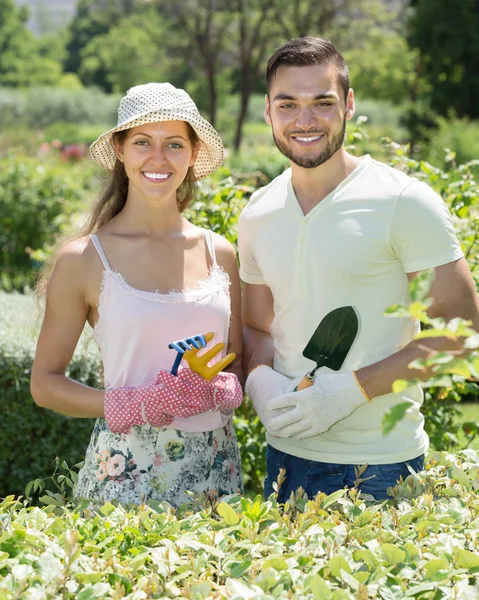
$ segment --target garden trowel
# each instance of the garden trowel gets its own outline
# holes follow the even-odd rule
[[[296,389],[300,390],[311,386],[314,382],[316,370],[321,367],[325,366],[336,372],[341,368],[349,352],[358,333],[359,323],[355,309],[351,306],[345,306],[334,309],[322,319],[303,352],[303,356],[315,362],[317,366],[305,376]]]

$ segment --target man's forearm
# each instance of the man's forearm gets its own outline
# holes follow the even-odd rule
[[[416,379],[426,381],[434,375],[432,369],[419,370],[409,368],[408,365],[416,359],[428,358],[440,351],[461,353],[463,343],[444,337],[414,340],[401,350],[394,354],[380,361],[355,371],[358,379],[369,398],[373,398],[391,393],[394,381],[401,379],[409,380]]]
[[[244,342],[244,367],[245,375],[248,375],[255,367],[262,365],[273,366],[274,354],[274,345],[273,340],[270,334],[255,328],[248,326],[244,326],[243,330]]]

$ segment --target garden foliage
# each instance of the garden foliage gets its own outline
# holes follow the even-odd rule
[[[7,290],[15,289],[22,291],[26,286],[33,287],[37,266],[32,256],[34,251],[46,247],[62,230],[63,226],[69,223],[73,211],[80,200],[80,191],[76,186],[58,175],[55,169],[24,158],[20,159],[7,159],[2,162],[0,170],[0,288]]]
[[[10,495],[0,505],[0,600],[50,598],[86,600],[97,598],[124,598],[142,600],[151,598],[230,599],[350,600],[419,598],[423,600],[477,600],[479,569],[479,456],[470,449],[455,456],[433,452],[424,472],[410,476],[393,489],[394,501],[379,503],[360,496],[355,488],[307,499],[299,491],[283,506],[278,506],[273,496],[268,500],[229,497],[213,503],[200,497],[176,510],[164,502],[135,506],[106,503],[64,507],[53,501],[46,508],[30,508]]]

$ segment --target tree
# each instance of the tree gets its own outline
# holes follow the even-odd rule
[[[81,52],[81,61],[79,72],[81,78],[86,84],[96,82],[101,74],[105,73],[105,86],[113,91],[122,93],[132,86],[151,81],[163,81],[169,79],[169,74],[172,66],[167,56],[167,50],[162,40],[167,36],[161,20],[156,12],[151,11],[146,14],[136,14],[124,18],[107,33],[95,36]]]
[[[250,98],[258,80],[259,70],[263,65],[268,44],[275,36],[275,31],[271,21],[276,0],[237,0],[236,5],[239,32],[238,41],[238,59],[240,75],[240,104],[234,141],[234,150],[238,151],[241,145],[243,125],[247,115]]]
[[[69,39],[66,47],[67,55],[64,65],[65,71],[79,73],[82,60],[82,52],[95,37],[107,34],[111,28],[115,27],[123,17],[131,14],[146,4],[148,0],[79,0],[75,15],[68,29]],[[95,70],[94,80],[82,81],[85,83],[98,85],[108,91],[112,91],[107,82],[108,70],[99,67]],[[87,71],[90,76],[92,71]]]
[[[228,63],[228,58],[230,57],[228,36],[232,30],[231,0],[178,0],[167,7],[163,2],[158,2],[157,9],[160,14],[168,16],[180,37],[185,36],[189,43],[186,52],[188,59],[202,71],[206,77],[208,86],[208,107],[209,120],[214,127],[217,118],[218,100],[218,79],[219,73]]]
[[[50,56],[43,56],[39,53],[40,47],[35,37],[26,27],[26,22],[28,18],[28,11],[21,7],[17,7],[12,0],[0,0],[0,85],[22,87],[38,84],[55,84],[61,76],[61,64]]]
[[[412,0],[413,15],[410,21],[411,29],[409,39],[411,46],[418,49],[422,58],[422,74],[430,85],[430,99],[432,108],[442,115],[447,116],[453,110],[460,117],[468,116],[474,118],[479,117],[479,38],[479,0],[457,0],[453,2],[446,0],[436,0],[432,3],[428,0]]]
[[[289,39],[310,35],[323,35],[341,15],[346,15],[351,5],[353,5],[353,0],[323,0],[316,2],[309,0],[276,0],[274,18],[280,34],[285,41]]]

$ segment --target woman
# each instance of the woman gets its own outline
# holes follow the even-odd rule
[[[92,212],[86,234],[65,245],[58,254],[51,276],[39,289],[46,289],[46,308],[32,373],[31,392],[37,404],[72,417],[98,417],[74,493],[76,497],[139,503],[151,498],[168,501],[176,506],[188,500],[188,491],[222,495],[242,490],[241,461],[231,419],[232,411],[242,400],[240,289],[235,250],[224,238],[192,225],[181,214],[193,197],[195,181],[213,172],[222,163],[223,147],[216,130],[202,118],[187,93],[167,83],[134,86],[120,102],[117,127],[101,135],[91,148],[92,157],[112,174],[110,184]],[[170,342],[210,331],[216,334],[212,343],[224,342],[228,352],[236,353],[236,361],[209,383],[183,366],[175,377],[169,373],[177,353],[167,347]],[[106,392],[92,389],[68,378],[64,373],[87,319],[102,356]]]

